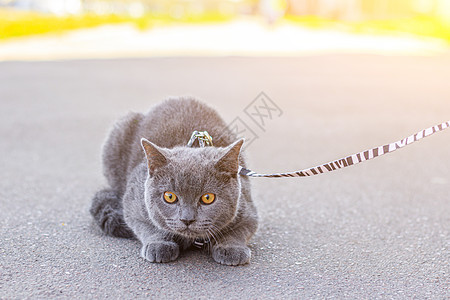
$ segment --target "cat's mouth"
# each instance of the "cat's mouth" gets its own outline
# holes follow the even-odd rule
[[[208,226],[202,223],[200,224],[195,223],[187,225],[182,224],[173,222],[168,222],[167,225],[170,230],[175,233],[185,237],[188,238],[195,238],[208,236]]]
[[[198,236],[200,233],[197,231],[191,228],[187,227],[179,231],[181,233],[184,235],[191,237],[196,236]]]
[[[176,230],[178,234],[179,234],[187,238],[192,238],[194,239],[199,237],[203,237],[207,235],[205,232],[194,228],[186,227],[185,228]]]

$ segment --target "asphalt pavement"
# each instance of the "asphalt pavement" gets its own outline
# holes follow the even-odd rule
[[[293,58],[165,58],[36,62],[0,62],[0,299],[91,299],[113,298],[212,299],[316,299],[327,298],[350,299],[450,299],[450,129],[395,152],[350,168],[308,178],[264,179],[253,178],[253,196],[260,215],[260,227],[250,243],[253,255],[250,265],[236,267],[220,266],[207,255],[195,250],[184,253],[177,261],[166,264],[152,264],[140,258],[138,241],[105,237],[94,224],[88,211],[92,195],[106,184],[101,172],[100,149],[112,122],[130,110],[144,111],[167,96],[193,95],[215,107],[229,123],[237,122],[247,130],[249,168],[259,172],[280,172],[305,168],[400,139],[425,128],[450,119],[450,54],[429,57],[360,55],[322,55]],[[262,119],[251,112],[262,91],[279,110],[268,110],[259,105]]]

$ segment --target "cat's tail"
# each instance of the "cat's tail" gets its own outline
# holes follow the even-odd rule
[[[113,189],[105,189],[96,193],[92,201],[90,211],[96,222],[98,224],[105,234],[116,237],[125,238],[133,238],[134,234],[124,221],[121,199]]]

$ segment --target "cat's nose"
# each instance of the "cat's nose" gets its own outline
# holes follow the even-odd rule
[[[179,219],[187,226],[188,226],[194,222],[196,220],[194,219]]]

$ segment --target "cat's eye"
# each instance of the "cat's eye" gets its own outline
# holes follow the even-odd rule
[[[172,204],[172,203],[176,202],[177,198],[177,197],[174,193],[166,191],[163,196],[164,200],[168,203]]]
[[[211,193],[207,193],[203,195],[202,195],[201,199],[202,203],[206,204],[210,204],[214,202],[215,198],[215,194]]]

